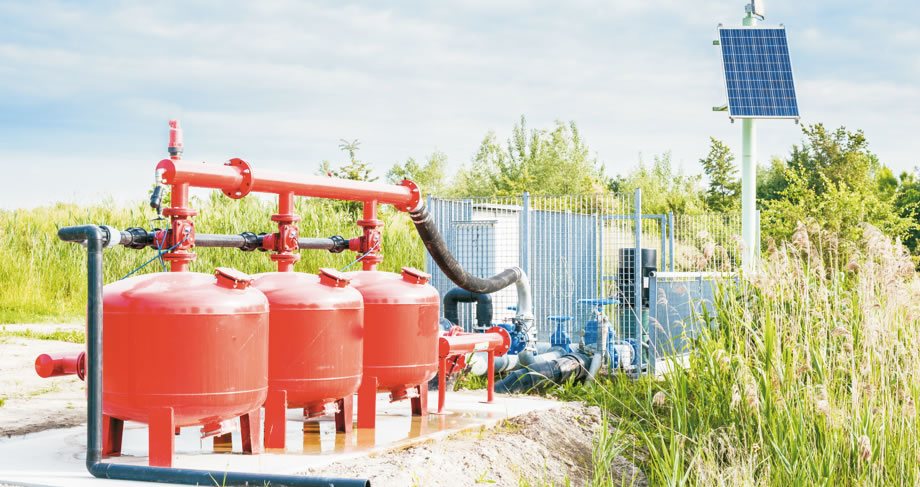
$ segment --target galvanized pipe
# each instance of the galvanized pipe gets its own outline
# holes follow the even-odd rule
[[[264,236],[249,232],[238,234],[210,234],[196,233],[194,247],[221,248],[238,248],[242,250],[255,250],[262,247]],[[156,246],[154,238],[155,234],[142,228],[129,228],[120,232],[107,226],[105,235],[114,230],[119,237],[119,241],[113,243],[133,248],[140,249],[147,247]],[[348,240],[338,236],[334,236],[327,238],[298,238],[298,249],[319,250],[326,250],[334,253],[343,251],[348,248]]]
[[[211,485],[216,481],[225,486],[265,485],[301,487],[330,487],[334,486],[355,487],[370,487],[370,480],[324,477],[313,477],[232,472],[213,470],[179,469],[105,463],[101,462],[102,440],[102,418],[103,314],[103,250],[112,234],[94,225],[61,228],[58,232],[59,239],[69,242],[87,242],[87,278],[88,290],[87,313],[87,371],[86,375],[87,389],[87,443],[86,468],[93,476],[100,478],[195,485]]]

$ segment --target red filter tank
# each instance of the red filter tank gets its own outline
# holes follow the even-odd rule
[[[204,436],[224,433],[222,422],[241,417],[244,452],[259,452],[261,445],[259,439],[260,407],[265,401],[268,383],[268,341],[269,305],[264,293],[250,286],[252,279],[236,270],[220,268],[214,275],[186,272],[147,274],[105,285],[103,311],[103,377],[104,455],[119,455],[123,420],[149,423],[150,465],[170,466],[172,458],[174,433],[182,426],[202,425]]]
[[[365,308],[364,335],[363,382],[359,394],[358,427],[371,428],[375,426],[376,402],[376,391],[389,391],[393,401],[405,398],[410,394],[417,395],[413,400],[413,414],[421,415],[427,414],[427,382],[436,375],[438,366],[439,310],[439,293],[428,282],[430,275],[415,269],[404,267],[401,274],[377,271],[359,271],[350,273],[352,285],[363,294]]]
[[[304,408],[305,416],[323,415],[325,404],[335,402],[337,406],[336,420],[338,431],[350,432],[352,424],[353,397],[361,381],[362,367],[364,316],[362,294],[349,285],[349,277],[333,269],[321,269],[318,275],[293,272],[266,273],[255,276],[254,286],[263,292],[269,300],[270,309],[269,340],[269,394],[265,406],[265,448],[283,448],[286,428],[285,413],[288,408]]]

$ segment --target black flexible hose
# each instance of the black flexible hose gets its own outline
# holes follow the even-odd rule
[[[491,277],[485,278],[476,277],[468,273],[453,256],[434,222],[431,218],[426,206],[422,207],[409,213],[418,233],[422,240],[427,250],[443,273],[457,286],[471,292],[481,294],[489,294],[505,288],[517,282],[523,276],[523,271],[517,267],[508,268]]]
[[[587,357],[580,354],[570,354],[550,361],[533,364],[526,368],[516,370],[507,375],[504,379],[495,384],[495,392],[502,393],[519,393],[528,392],[541,386],[546,381],[551,381],[556,384],[564,382],[571,378],[579,379],[585,376],[587,372]]]
[[[476,314],[477,326],[483,329],[490,327],[492,323],[493,312],[492,301],[491,297],[486,294],[479,294],[470,292],[461,288],[453,288],[444,295],[443,300],[444,317],[456,325],[460,325],[459,320],[459,303],[477,303]]]

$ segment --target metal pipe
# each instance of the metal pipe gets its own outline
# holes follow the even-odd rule
[[[455,325],[460,325],[459,320],[459,303],[476,303],[476,312],[477,328],[484,330],[490,328],[492,324],[493,310],[491,297],[487,294],[474,293],[460,288],[451,288],[443,297],[443,303],[444,317]]]
[[[499,357],[495,357],[494,362],[494,373],[500,373],[509,372],[519,367],[519,355],[513,355],[507,354]],[[481,376],[487,374],[488,358],[486,352],[478,352],[473,354],[469,360],[470,373],[477,376]]]
[[[353,479],[231,472],[214,470],[194,470],[105,463],[101,462],[102,441],[103,357],[103,309],[103,249],[109,237],[99,226],[86,225],[61,228],[58,232],[59,239],[69,242],[87,242],[87,277],[88,291],[87,314],[87,371],[86,375],[87,389],[87,442],[86,469],[97,478],[195,485],[211,485],[216,481],[226,486],[264,485],[306,487],[343,487],[371,486],[368,479]]]
[[[496,392],[505,393],[515,393],[526,392],[539,387],[546,381],[550,381],[554,383],[561,383],[571,379],[576,380],[583,378],[586,371],[587,357],[578,353],[573,353],[548,362],[536,364],[529,368],[524,368],[514,371],[495,385]]]
[[[756,182],[756,143],[755,120],[745,117],[742,121],[742,156],[741,167],[742,171],[741,180],[742,188],[741,192],[742,208],[742,267],[745,272],[753,272],[755,265],[755,250],[757,246],[755,239],[757,235]],[[756,18],[749,12],[743,20],[743,26],[756,26]]]
[[[536,364],[554,360],[568,353],[561,347],[552,347],[540,353],[521,352],[519,355],[519,362],[522,367],[529,367]]]
[[[405,181],[400,185],[343,179],[323,176],[299,175],[261,170],[254,170],[242,159],[233,159],[226,164],[200,163],[193,163],[180,160],[164,159],[158,164],[157,169],[163,169],[163,181],[169,185],[184,184],[195,187],[219,189],[232,198],[240,198],[252,192],[280,194],[289,193],[299,196],[355,201],[375,200],[382,204],[392,204],[402,211],[412,211],[421,206],[421,195],[417,186],[410,181]]]
[[[264,236],[249,232],[238,234],[195,234],[195,247],[222,248],[238,248],[245,251],[255,250],[261,248]],[[157,245],[154,239],[155,233],[141,228],[133,227],[119,232],[115,231],[119,236],[119,240],[113,243],[136,249],[141,249]],[[298,238],[298,249],[325,250],[335,253],[348,249],[348,240],[340,236],[334,236],[327,238]],[[106,227],[102,229],[111,232],[110,227]]]

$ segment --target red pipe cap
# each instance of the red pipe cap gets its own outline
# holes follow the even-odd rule
[[[420,270],[410,267],[402,267],[402,276],[404,281],[415,284],[425,284],[429,282],[431,275]]]
[[[217,280],[217,285],[231,289],[246,289],[252,284],[253,278],[246,274],[233,268],[220,267],[215,269],[215,276]]]
[[[351,280],[349,277],[335,269],[329,268],[320,268],[318,274],[320,278],[320,283],[328,286],[340,288],[345,287],[349,284]]]
[[[36,358],[34,366],[37,374],[38,375],[43,378],[48,378],[55,375],[55,360],[48,354],[41,354]]]

